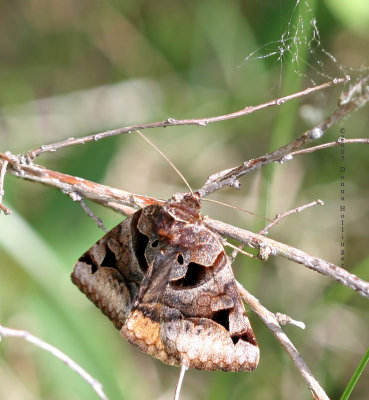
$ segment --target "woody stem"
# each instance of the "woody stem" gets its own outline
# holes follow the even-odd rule
[[[313,375],[311,371],[304,361],[296,348],[285,333],[283,332],[275,315],[264,307],[261,304],[258,299],[251,295],[241,284],[237,282],[239,291],[244,300],[250,307],[261,319],[268,328],[273,334],[291,359],[303,378],[307,383],[312,393],[314,399],[321,400],[329,400],[329,398],[323,389]]]

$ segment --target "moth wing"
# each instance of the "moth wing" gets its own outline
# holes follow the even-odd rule
[[[132,216],[126,219],[106,234],[81,256],[75,265],[71,277],[72,281],[103,313],[109,317],[119,330],[130,313],[133,302],[137,295],[139,285],[143,278],[142,266],[136,256],[137,252],[137,247],[141,245],[142,239],[135,228],[137,219],[139,218],[140,210]]]
[[[144,252],[148,267],[130,315],[121,330],[122,335],[141,350],[169,364],[176,365],[185,365],[191,368],[231,371],[250,371],[255,369],[259,360],[259,349],[249,321],[239,295],[230,263],[218,236],[209,230],[199,220],[192,224],[186,216],[182,219],[171,218],[161,207],[147,208],[138,222],[138,229],[148,239]]]
[[[238,292],[230,262],[223,250],[216,259],[213,266],[203,266],[196,263],[192,266],[188,265],[186,273],[181,279],[169,282],[166,289],[163,301],[165,305],[161,327],[161,337],[167,348],[169,353],[179,353],[181,361],[180,363],[192,368],[211,370],[236,371],[252,371],[258,366],[260,352],[249,320]],[[194,273],[193,277],[187,276]]]
[[[186,365],[187,367],[205,370],[242,371],[252,371],[257,367],[259,359],[259,350],[257,346],[245,340],[239,340],[235,344],[228,332],[220,325],[208,318],[186,318],[165,322],[162,326],[162,335],[167,348],[180,354],[181,364]]]

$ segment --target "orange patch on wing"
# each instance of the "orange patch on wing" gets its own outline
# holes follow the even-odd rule
[[[134,310],[120,331],[123,336],[126,337],[129,342],[136,346],[141,350],[166,363],[174,365],[180,365],[179,359],[173,355],[165,345],[160,336],[160,324],[145,316],[143,314],[140,310]]]
[[[138,310],[134,310],[124,327],[124,328],[131,332],[135,336],[136,340],[144,342],[147,346],[154,345],[159,349],[163,349],[163,344],[160,338],[160,324],[151,320],[150,318],[144,316],[142,312]]]

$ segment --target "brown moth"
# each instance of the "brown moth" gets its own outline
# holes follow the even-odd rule
[[[259,359],[259,349],[250,323],[240,297],[230,263],[218,235],[204,226],[200,212],[200,198],[193,194],[176,195],[166,203],[149,205],[126,219],[110,231],[85,253],[77,262],[72,273],[72,280],[87,297],[111,319],[122,335],[141,350],[168,364],[207,370],[240,371],[252,371],[257,367]]]

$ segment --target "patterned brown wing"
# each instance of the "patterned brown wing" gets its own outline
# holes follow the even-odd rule
[[[126,219],[110,231],[85,253],[79,259],[71,276],[73,282],[103,313],[109,317],[119,330],[130,314],[133,303],[137,296],[138,290],[147,268],[146,262],[143,255],[147,242],[147,238],[141,235],[137,228],[137,224],[141,211],[137,211],[133,216]]]
[[[192,204],[187,204],[185,199],[170,202],[163,206],[157,206],[144,209],[137,223],[138,230],[148,238],[145,256],[148,266],[148,272],[141,283],[140,290],[132,308],[132,312],[120,332],[132,343],[142,350],[167,363],[201,369],[232,371],[250,371],[255,369],[259,360],[259,348],[238,292],[231,266],[218,236],[203,225],[197,206]]]
[[[175,197],[163,205],[149,205],[115,227],[86,252],[76,263],[71,280],[111,319],[122,335],[141,350],[169,364],[209,370],[240,371],[250,371],[255,369],[259,360],[259,348],[238,292],[231,266],[218,235],[206,228],[199,213],[200,205],[199,199],[193,195],[184,195]]]

